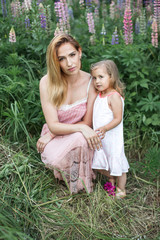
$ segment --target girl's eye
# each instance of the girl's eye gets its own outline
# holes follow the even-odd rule
[[[71,56],[75,56],[77,54],[73,53],[72,52]]]
[[[92,77],[93,80],[97,79],[95,78],[97,77]]]
[[[102,78],[104,77],[100,75],[100,78]]]

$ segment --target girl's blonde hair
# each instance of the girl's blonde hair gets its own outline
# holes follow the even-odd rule
[[[124,91],[125,87],[124,83],[121,82],[119,76],[119,72],[117,67],[115,63],[111,60],[105,60],[98,62],[94,64],[92,64],[90,70],[92,74],[92,71],[96,69],[96,68],[100,66],[104,66],[106,69],[107,74],[110,76],[111,80],[111,87],[113,87],[120,95],[124,97]]]
[[[63,33],[62,33],[53,38],[50,43],[47,49],[46,59],[47,63],[47,69],[48,85],[48,89],[49,97],[50,101],[55,105],[53,106],[59,107],[64,101],[66,97],[67,91],[67,82],[62,71],[61,70],[58,58],[58,50],[61,45],[65,43],[70,43],[77,51],[81,48],[78,42],[71,36],[67,34]]]

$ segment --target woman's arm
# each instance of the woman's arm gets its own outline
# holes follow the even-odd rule
[[[119,95],[117,94],[112,94],[114,95],[110,96],[109,104],[111,107],[111,109],[113,113],[113,120],[106,125],[97,129],[96,130],[96,131],[100,137],[101,138],[103,139],[105,135],[106,132],[112,129],[118,125],[119,125],[122,120],[122,116],[123,112],[122,114],[123,110],[122,112],[123,107],[122,105],[122,101]]]
[[[40,84],[40,96],[42,108],[48,127],[50,131],[53,135],[64,135],[73,133],[77,132],[81,132],[84,136],[88,142],[89,146],[93,149],[97,147],[98,148],[99,148],[101,143],[98,136],[89,126],[93,125],[92,124],[92,113],[93,105],[96,95],[94,91],[93,93],[93,86],[91,87],[88,99],[87,108],[87,112],[85,116],[84,117],[83,121],[77,124],[70,124],[60,123],[58,119],[57,110],[55,106],[51,103],[48,97],[47,84],[47,76],[46,76],[41,79]]]

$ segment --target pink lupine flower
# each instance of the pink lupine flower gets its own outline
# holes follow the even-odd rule
[[[124,22],[124,37],[125,43],[126,45],[134,43],[133,42],[133,32],[132,28],[133,30],[132,17],[131,10],[128,6],[125,10],[123,24]]]
[[[11,3],[11,9],[12,15],[14,18],[19,16],[21,12],[21,6],[19,0],[17,0]]]
[[[31,9],[31,0],[24,0],[24,4],[25,8],[27,11]]]
[[[95,34],[95,29],[93,15],[92,13],[87,13],[87,20],[89,31],[90,33]]]
[[[153,19],[152,27],[151,40],[153,46],[157,48],[158,46],[158,28],[156,19]]]
[[[125,3],[125,7],[129,7],[130,9],[131,5],[131,0],[126,0]]]
[[[80,7],[83,7],[84,5],[84,0],[80,0],[79,3]]]
[[[16,35],[13,27],[12,27],[9,33],[9,42],[14,43],[16,42]]]
[[[160,31],[160,0],[154,0],[153,7],[154,5],[154,18],[157,22],[158,28]]]
[[[110,18],[113,19],[114,19],[115,13],[115,4],[113,0],[110,5]]]

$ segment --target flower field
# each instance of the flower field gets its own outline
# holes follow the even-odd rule
[[[60,0],[56,1],[50,0],[1,0],[0,19],[0,111],[1,118],[0,123],[1,134],[0,151],[0,179],[1,183],[0,206],[0,239],[7,240],[25,239],[29,240],[72,239],[113,239],[160,240],[160,208],[159,204],[160,164],[160,82],[160,0],[112,0]],[[117,64],[121,79],[126,84],[125,95],[124,134],[125,140],[125,150],[130,166],[127,185],[127,196],[125,200],[116,201],[104,191],[103,186],[107,180],[98,174],[95,184],[95,190],[90,196],[86,193],[70,196],[68,188],[57,183],[50,171],[45,169],[36,150],[36,142],[40,134],[42,126],[45,120],[41,108],[39,96],[39,81],[46,72],[46,49],[52,38],[60,32],[65,32],[74,36],[80,44],[83,52],[82,59],[82,69],[88,71],[92,63],[105,59],[111,59]]]

